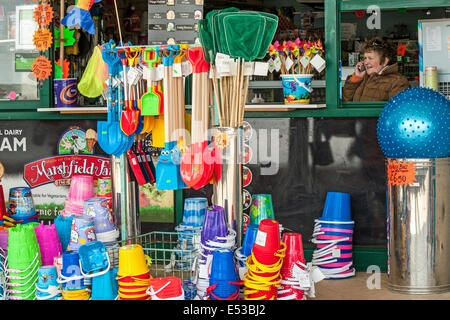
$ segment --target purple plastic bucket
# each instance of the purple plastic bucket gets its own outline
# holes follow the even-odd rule
[[[223,207],[219,206],[210,206],[206,208],[205,214],[205,218],[203,228],[201,234],[201,239],[204,244],[208,240],[217,241],[216,237],[225,237],[228,233],[228,229],[226,221],[225,213]]]
[[[79,93],[77,87],[77,78],[69,78],[67,79],[54,79],[54,87],[55,103],[55,107],[78,107],[78,99]]]

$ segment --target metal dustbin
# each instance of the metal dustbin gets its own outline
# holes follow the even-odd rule
[[[408,185],[387,184],[388,238],[388,288],[394,291],[412,294],[423,294],[440,293],[450,291],[450,158],[431,158],[429,159],[386,159],[390,161],[395,160],[414,164],[416,173],[415,177],[416,181]]]

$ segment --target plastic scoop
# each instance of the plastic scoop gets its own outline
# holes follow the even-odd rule
[[[152,90],[153,85],[150,85],[152,81],[148,80],[147,83],[147,93],[144,94],[141,99],[141,115],[159,115],[159,101],[160,97]],[[143,60],[147,63],[149,67],[152,67],[155,62],[156,62],[158,58],[155,51],[155,48],[145,48],[143,56]]]

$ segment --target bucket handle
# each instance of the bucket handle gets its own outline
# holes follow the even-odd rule
[[[30,297],[34,294],[35,294],[36,290],[36,287],[28,296],[24,297],[13,296],[9,296],[9,299],[12,300],[24,300]],[[15,290],[8,290],[9,293],[18,293],[13,291],[17,291]]]
[[[37,291],[51,294],[48,296],[40,298],[42,299],[36,298],[39,300],[48,300],[53,298],[61,294],[61,291],[59,287],[57,286],[49,286],[49,288],[48,289],[44,289],[40,288],[36,285],[36,287]]]
[[[83,276],[87,278],[92,278],[98,276],[104,275],[105,274],[109,271],[110,267],[110,262],[108,254],[106,254],[107,259],[108,263],[108,264],[104,271],[99,272],[91,274],[85,274],[83,271],[83,269],[81,263],[81,258],[79,261],[80,271]]]

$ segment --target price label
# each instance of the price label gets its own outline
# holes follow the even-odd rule
[[[409,185],[416,181],[416,168],[412,162],[400,161],[393,160],[393,161],[388,160],[387,169],[388,185]]]

